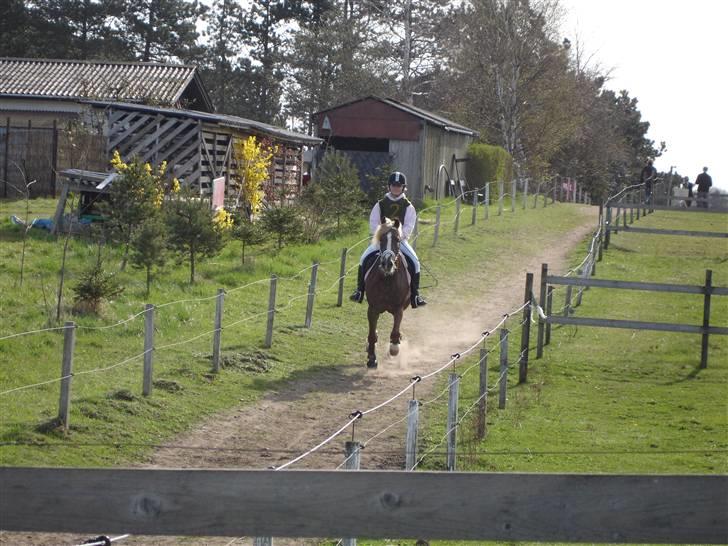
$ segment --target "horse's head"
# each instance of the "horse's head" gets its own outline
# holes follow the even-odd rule
[[[381,271],[387,276],[393,275],[397,270],[399,259],[401,232],[400,223],[398,219],[392,220],[385,218],[377,230],[374,236],[375,243],[379,246],[380,253],[378,265]]]

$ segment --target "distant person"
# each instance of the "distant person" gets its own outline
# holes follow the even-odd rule
[[[707,173],[709,167],[703,167],[703,172],[698,175],[694,184],[697,186],[697,206],[700,208],[708,208],[708,196],[709,190],[712,185],[712,178]]]
[[[649,202],[651,200],[653,189],[653,184],[656,178],[657,174],[656,168],[653,165],[653,160],[649,159],[646,166],[642,169],[640,177],[640,183],[644,184],[645,198],[646,202]]]
[[[683,179],[683,185],[685,189],[687,189],[688,193],[688,197],[685,202],[687,207],[690,207],[692,202],[693,194],[693,184],[690,182],[689,177],[685,176]]]

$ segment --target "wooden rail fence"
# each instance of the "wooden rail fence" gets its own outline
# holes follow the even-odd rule
[[[411,472],[397,471],[300,471],[85,469],[41,468],[0,468],[3,494],[0,498],[0,521],[6,531],[97,533],[100,528],[112,533],[189,536],[383,537],[424,537],[430,539],[504,540],[654,543],[727,543],[728,539],[728,476],[520,474]]]

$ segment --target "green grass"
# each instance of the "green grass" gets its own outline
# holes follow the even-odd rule
[[[138,461],[155,445],[224,409],[256,400],[267,392],[321,368],[364,362],[361,348],[366,329],[364,308],[335,307],[340,250],[367,237],[366,226],[351,236],[314,245],[291,245],[278,252],[268,247],[256,249],[254,262],[240,266],[239,245],[233,242],[217,257],[198,264],[199,283],[189,286],[187,267],[171,265],[155,280],[150,298],[144,298],[144,274],[130,268],[117,276],[127,290],[116,300],[108,304],[101,318],[70,315],[71,290],[81,271],[95,260],[98,249],[92,240],[77,237],[71,241],[64,295],[64,316],[59,324],[54,320],[62,242],[38,230],[29,231],[24,284],[18,285],[22,231],[8,222],[9,215],[24,211],[24,202],[2,202],[0,233],[0,336],[61,325],[64,319],[78,323],[69,434],[56,429],[63,334],[59,330],[0,340],[0,392],[40,383],[49,383],[0,395],[0,463],[9,465],[106,466]],[[490,206],[490,219],[484,223],[481,207],[477,226],[470,226],[470,206],[464,206],[458,236],[453,233],[453,204],[444,203],[438,249],[432,249],[433,209],[423,214],[417,250],[426,268],[422,283],[428,297],[467,297],[473,290],[468,278],[474,271],[495,278],[500,268],[518,254],[529,255],[550,238],[570,230],[581,221],[576,208],[570,205],[496,215],[497,206]],[[156,311],[154,378],[158,382],[151,397],[142,397],[143,316],[138,316],[147,301],[160,306]],[[223,340],[223,355],[229,364],[217,375],[210,373],[214,303],[212,299],[218,288],[226,288]],[[266,279],[273,273],[279,276],[275,330],[272,349],[262,349],[268,296],[268,281],[235,290],[255,280]],[[312,329],[303,328],[309,270],[303,271],[314,260],[321,261]],[[31,217],[48,214],[56,206],[52,200],[33,200]],[[102,248],[107,267],[116,271],[121,260],[118,248]],[[347,267],[353,266],[367,241],[353,249]],[[354,278],[348,275],[345,294],[353,289]],[[250,371],[249,360],[268,371]],[[122,325],[99,329],[129,319]]]
[[[467,415],[458,431],[458,471],[649,474],[726,474],[728,470],[728,336],[710,336],[708,368],[700,369],[701,335],[567,326],[554,328],[543,358],[535,360],[535,324],[532,328],[532,346],[527,384],[517,385],[517,366],[512,363],[520,350],[520,317],[511,317],[507,325],[513,334],[509,336],[510,368],[506,409],[497,410],[498,392],[489,395],[486,439],[475,439],[475,420]],[[713,286],[728,286],[728,246],[723,239],[621,233],[612,236],[611,246],[597,265],[597,278],[699,285],[704,284],[706,268],[713,271]],[[703,296],[592,288],[586,292],[574,316],[616,318],[702,325]],[[419,467],[426,471],[445,469],[444,441],[447,396],[423,410],[425,429],[421,434],[420,455],[434,448]],[[639,227],[725,232],[728,226],[721,214],[684,214],[660,211],[634,222]],[[457,363],[462,377],[459,403],[460,417],[478,397],[477,357],[470,357]],[[711,324],[728,326],[728,297],[712,297]],[[498,375],[498,349],[489,337],[489,382],[492,386]],[[362,546],[413,545],[415,540],[357,540]],[[564,304],[565,286],[554,291],[554,311]],[[586,256],[587,242],[572,255],[574,267]],[[474,544],[466,541],[432,541],[433,546]],[[447,387],[443,376],[440,387]]]

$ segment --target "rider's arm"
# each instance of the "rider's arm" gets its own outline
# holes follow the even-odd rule
[[[402,227],[403,236],[403,240],[407,240],[412,232],[414,228],[416,220],[416,212],[414,207],[415,206],[411,205],[407,207],[405,214],[404,223]]]
[[[381,222],[381,214],[380,209],[378,201],[373,207],[371,211],[369,220],[370,230],[370,234],[374,234]]]

